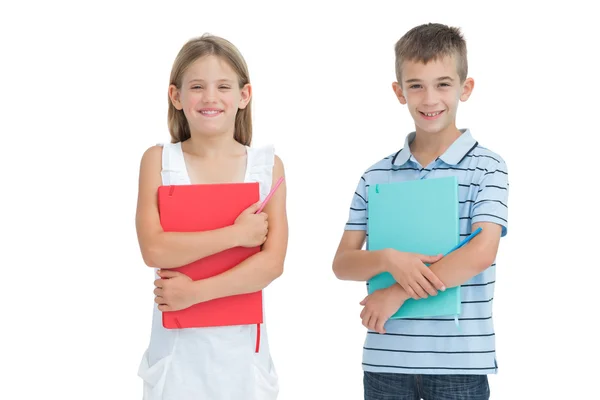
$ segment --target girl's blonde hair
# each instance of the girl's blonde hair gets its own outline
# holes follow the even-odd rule
[[[214,55],[226,62],[234,70],[238,77],[238,83],[240,89],[249,83],[249,72],[245,61],[238,49],[230,42],[220,37],[208,34],[204,34],[203,36],[189,40],[182,48],[175,59],[171,72],[170,85],[174,85],[177,89],[181,89],[183,76],[188,67],[198,59],[208,55]],[[169,96],[168,117],[168,126],[173,143],[183,142],[191,136],[188,122],[182,110],[177,110],[172,103]],[[245,109],[238,109],[235,120],[234,133],[234,139],[243,145],[250,146],[252,137],[251,98]]]

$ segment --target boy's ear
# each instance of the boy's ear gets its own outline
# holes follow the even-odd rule
[[[170,85],[168,90],[168,94],[171,101],[174,107],[178,110],[182,110],[182,105],[180,99],[180,92],[178,88],[174,85]]]
[[[403,91],[401,85],[397,82],[393,82],[392,85],[393,90],[400,103],[404,105],[407,104],[407,101],[403,93]]]
[[[467,78],[463,84],[462,87],[462,91],[460,96],[460,100],[464,102],[468,100],[473,90],[474,86],[474,82],[473,78]]]
[[[250,101],[252,94],[252,88],[250,84],[249,83],[243,86],[240,91],[241,95],[241,98],[238,107],[240,109],[245,109]]]

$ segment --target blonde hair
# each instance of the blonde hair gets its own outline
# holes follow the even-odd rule
[[[454,56],[456,60],[457,72],[461,82],[465,81],[468,73],[467,52],[466,43],[461,33],[459,28],[451,27],[437,23],[430,23],[415,27],[408,31],[395,45],[395,68],[397,81],[401,83],[402,66],[405,61],[409,61],[427,63],[431,60],[437,60],[445,56]]]
[[[249,83],[249,73],[245,60],[237,48],[230,42],[220,37],[208,34],[204,34],[200,37],[189,40],[180,50],[173,64],[170,77],[170,85],[174,85],[177,89],[181,89],[183,76],[189,66],[199,58],[209,55],[217,56],[228,64],[238,76],[238,83],[240,89]],[[173,143],[183,142],[191,136],[188,122],[182,110],[177,110],[169,97],[168,116],[168,127]],[[250,146],[252,137],[251,100],[244,109],[238,109],[235,120],[234,133],[234,139],[243,145]]]

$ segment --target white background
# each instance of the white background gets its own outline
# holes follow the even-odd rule
[[[330,268],[357,181],[368,166],[401,147],[405,136],[413,127],[407,110],[396,101],[391,89],[394,73],[393,45],[407,29],[424,22],[439,22],[462,27],[469,47],[469,75],[476,79],[473,96],[459,107],[458,127],[470,127],[477,140],[506,159],[510,173],[509,234],[501,243],[494,308],[499,374],[490,378],[493,399],[595,398],[599,352],[593,323],[598,319],[598,201],[590,193],[598,181],[594,173],[599,113],[597,64],[590,61],[597,51],[598,35],[590,9],[570,1],[560,6],[477,2],[296,2],[182,2],[160,7],[146,3],[72,2],[36,2],[0,6],[1,162],[1,328],[0,397],[8,399],[141,399],[141,380],[136,375],[141,356],[148,343],[153,299],[152,271],[141,262],[134,226],[139,161],[146,147],[169,139],[166,122],[168,77],[176,54],[187,39],[208,32],[230,39],[247,59],[254,88],[254,145],[273,143],[287,170],[290,237],[284,275],[265,291],[271,351],[280,377],[280,399],[362,399],[361,351],[366,330],[358,317],[365,284],[337,281]]]

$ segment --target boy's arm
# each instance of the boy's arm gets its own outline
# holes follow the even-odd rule
[[[463,247],[453,252],[429,267],[449,288],[460,285],[482,272],[494,263],[499,246],[500,238],[506,235],[508,218],[508,194],[509,190],[507,165],[502,159],[493,167],[488,169],[479,185],[479,189],[470,212],[470,219],[472,223],[472,232],[481,226],[482,231]]]
[[[444,257],[439,261],[431,265],[430,268],[439,279],[448,287],[453,287],[461,285],[480,273],[492,265],[495,259],[499,245],[502,230],[502,226],[488,222],[473,224],[472,229],[474,232],[480,226],[483,230],[464,246]]]
[[[348,222],[334,258],[332,267],[337,278],[342,280],[365,281],[382,272],[388,272],[404,287],[411,298],[424,298],[445,289],[443,284],[424,263],[432,263],[439,260],[439,256],[429,256],[417,254],[400,252],[392,249],[385,249],[373,251],[362,250],[366,238],[367,222],[367,189],[365,177],[361,177],[351,204]]]
[[[384,250],[372,251],[362,250],[367,233],[363,230],[346,230],[341,239],[333,261],[333,271],[337,278],[342,280],[367,281],[376,275],[387,271],[384,254]]]

